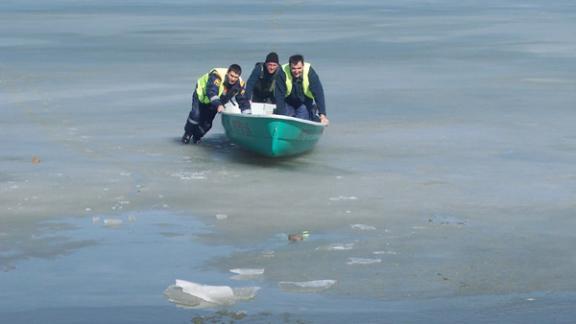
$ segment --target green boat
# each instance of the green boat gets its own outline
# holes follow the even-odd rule
[[[272,114],[274,106],[269,104],[260,104],[252,103],[252,114],[241,114],[238,110],[227,108],[222,114],[222,124],[225,130],[227,137],[234,143],[247,150],[269,157],[277,157],[295,155],[303,153],[312,149],[318,141],[322,134],[325,126],[321,123],[285,116]]]

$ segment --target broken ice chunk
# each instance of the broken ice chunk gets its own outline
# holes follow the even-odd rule
[[[333,286],[336,282],[336,280],[331,280],[327,279],[325,280],[319,280],[299,282],[283,281],[279,282],[278,284],[281,289],[285,291],[294,292],[318,292],[326,290]]]
[[[362,224],[354,224],[350,225],[352,229],[359,230],[369,231],[370,230],[376,230],[376,227],[374,226]]]
[[[330,197],[329,200],[334,201],[352,200],[357,200],[358,198],[354,196],[345,196],[339,195],[341,196],[334,197]]]
[[[230,269],[230,272],[240,275],[245,275],[252,276],[261,275],[264,273],[264,269],[262,268],[237,268],[233,269]]]
[[[215,286],[203,285],[195,283],[176,279],[176,286],[181,287],[183,292],[197,297],[203,300],[211,303],[220,304],[230,304],[234,297],[234,293],[230,286]]]
[[[398,252],[391,250],[382,250],[380,251],[376,251],[372,252],[373,254],[378,255],[397,255],[398,253]]]
[[[354,247],[354,243],[334,243],[336,244],[332,244],[325,246],[321,246],[317,248],[316,249],[316,250],[325,251],[339,251],[352,250]]]
[[[177,279],[175,284],[168,287],[164,293],[171,302],[183,307],[200,308],[211,307],[225,305],[231,305],[240,300],[245,300],[254,298],[257,292],[261,288],[257,287],[250,287],[232,288],[228,286],[218,286],[204,285],[192,282]]]
[[[103,220],[104,225],[107,226],[112,227],[121,225],[123,222],[123,220],[119,219],[112,218],[108,218]]]
[[[239,268],[235,269],[230,269],[230,272],[237,274],[229,278],[236,280],[250,280],[255,279],[264,273],[264,269],[241,269]]]
[[[429,216],[428,222],[432,224],[447,225],[466,225],[466,221],[463,219],[456,217],[455,217],[448,215],[434,215],[430,217]]]
[[[350,265],[368,265],[370,264],[381,263],[382,260],[381,259],[371,258],[363,258],[350,257],[348,260],[347,264]]]

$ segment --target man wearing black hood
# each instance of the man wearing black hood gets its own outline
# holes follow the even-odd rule
[[[279,61],[278,54],[274,52],[270,52],[266,57],[265,62],[260,62],[256,64],[246,84],[246,97],[253,102],[264,103],[275,103],[274,91],[275,77],[276,74],[279,69]]]

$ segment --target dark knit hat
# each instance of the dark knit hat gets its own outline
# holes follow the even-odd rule
[[[274,52],[270,52],[266,57],[265,63],[273,62],[279,64],[279,59],[278,54]]]

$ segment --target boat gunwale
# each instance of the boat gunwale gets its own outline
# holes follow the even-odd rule
[[[326,127],[322,123],[293,117],[281,115],[271,114],[245,114],[230,112],[222,112],[223,115],[227,115],[239,117],[256,118],[265,118],[275,120],[282,120],[293,121],[306,124],[313,125],[313,126]]]

